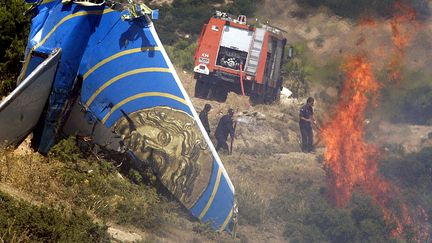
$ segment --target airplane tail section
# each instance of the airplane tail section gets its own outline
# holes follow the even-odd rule
[[[36,125],[45,107],[57,69],[61,54],[61,49],[56,49],[47,57],[45,56],[35,55],[32,59],[40,63],[18,86],[15,90],[0,102],[0,146],[2,147],[18,145],[32,130]]]
[[[234,188],[222,163],[213,145],[201,123],[189,97],[183,87],[176,72],[161,43],[152,22],[145,18],[140,18],[129,21],[116,21],[119,17],[115,13],[101,18],[100,29],[92,35],[82,59],[79,75],[83,77],[81,100],[82,105],[93,118],[121,137],[126,151],[132,152],[135,157],[144,163],[149,163],[162,184],[198,219],[212,224],[216,230],[231,230],[237,210],[234,195]]]
[[[176,72],[163,47],[150,18],[157,16],[157,11],[152,11],[142,5],[127,7],[125,12],[116,11],[102,4],[95,6],[88,6],[81,1],[44,0],[36,2],[25,63],[21,77],[28,77],[19,85],[25,85],[34,72],[37,62],[30,57],[37,52],[47,53],[60,48],[62,52],[58,68],[49,68],[42,86],[34,88],[35,95],[44,92],[39,101],[43,104],[30,117],[37,121],[45,104],[46,108],[45,115],[40,119],[42,130],[38,149],[42,153],[46,153],[56,141],[62,131],[73,136],[92,123],[92,128],[84,131],[90,136],[103,143],[111,143],[111,147],[131,154],[142,163],[150,164],[154,172],[164,186],[199,220],[210,223],[214,228],[221,231],[226,230],[230,231],[235,223],[237,208],[234,196],[235,192],[227,173],[190,100],[182,85]],[[0,114],[0,128],[4,131],[11,127],[11,122],[21,119],[21,113],[9,110]],[[34,124],[29,122],[25,129],[19,129],[28,133]],[[13,142],[23,136],[20,134]],[[78,95],[73,90],[80,90]],[[9,135],[4,138],[10,140]],[[10,114],[15,115],[9,119]]]

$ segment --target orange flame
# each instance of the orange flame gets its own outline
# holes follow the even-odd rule
[[[352,194],[355,189],[361,190],[371,196],[372,200],[381,208],[387,222],[395,223],[396,227],[392,233],[393,237],[404,233],[404,225],[412,225],[412,220],[407,207],[403,202],[399,205],[402,216],[398,216],[389,206],[398,190],[379,175],[377,162],[378,154],[378,148],[364,141],[364,122],[365,118],[364,113],[370,101],[376,102],[377,97],[381,86],[374,76],[371,65],[366,57],[362,56],[354,56],[347,59],[344,68],[346,79],[341,94],[341,98],[337,106],[337,114],[330,122],[326,124],[322,132],[322,136],[326,145],[326,151],[324,155],[324,162],[328,172],[328,177],[331,187],[330,192],[337,205],[343,207],[351,200]]]
[[[414,22],[416,19],[416,14],[414,9],[410,6],[403,5],[402,3],[398,2],[394,7],[396,12],[395,16],[391,19],[390,24],[391,29],[392,33],[392,39],[394,50],[390,61],[389,68],[389,72],[390,80],[400,80],[402,77],[400,71],[403,61],[402,61],[405,57],[405,51],[415,33],[416,25],[414,29],[409,24]]]
[[[376,27],[377,25],[377,21],[371,18],[367,17],[360,19],[359,25],[360,24],[361,26]]]
[[[343,207],[350,201],[354,190],[360,190],[368,194],[376,204],[380,207],[387,222],[396,225],[391,235],[396,236],[404,234],[404,229],[407,225],[416,232],[415,240],[419,242],[423,239],[427,239],[429,235],[422,229],[421,225],[414,225],[414,221],[406,204],[402,202],[398,203],[400,208],[396,210],[389,205],[395,205],[393,199],[399,190],[379,174],[377,161],[379,152],[377,147],[364,141],[364,130],[365,112],[370,102],[376,106],[381,86],[375,77],[371,63],[365,55],[356,55],[346,59],[343,68],[346,77],[336,109],[336,115],[324,127],[321,135],[326,145],[326,150],[324,156],[324,164],[327,169],[331,195],[337,205]],[[415,12],[410,8],[399,3],[394,6],[398,14],[390,21],[394,51],[391,57],[389,73],[392,80],[401,78],[400,71],[406,48],[413,35],[407,28],[406,23],[415,20]],[[371,20],[364,20],[362,24],[368,26],[372,26],[376,23]],[[423,212],[421,218],[428,220]]]
[[[363,139],[364,131],[364,113],[369,101],[368,95],[377,96],[380,86],[373,74],[371,66],[363,56],[355,56],[349,58],[344,66],[345,72],[347,77],[341,93],[341,98],[337,107],[337,114],[323,129],[322,135],[326,145],[326,151],[324,155],[325,163],[326,167],[330,168],[331,175],[329,179],[332,186],[332,194],[335,201],[338,206],[344,206],[350,201],[354,188],[359,185],[364,185],[367,181],[371,179],[370,175],[376,175],[377,169],[376,163],[370,163],[371,159],[376,157],[378,151],[374,146],[366,144]]]

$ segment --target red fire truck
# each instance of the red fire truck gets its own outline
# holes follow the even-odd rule
[[[195,91],[195,96],[206,99],[214,99],[223,102],[226,100],[228,92],[232,91],[238,94],[248,95],[253,103],[270,103],[279,99],[280,93],[282,86],[282,79],[280,74],[282,65],[286,40],[283,36],[283,31],[275,27],[262,24],[258,27],[247,24],[245,15],[241,15],[235,18],[225,13],[217,11],[214,17],[210,18],[208,23],[204,25],[198,41],[198,46],[194,55],[195,63],[194,71],[196,80]]]

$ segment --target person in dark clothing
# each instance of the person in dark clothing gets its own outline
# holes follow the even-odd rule
[[[299,123],[302,140],[302,144],[301,148],[303,152],[311,152],[314,150],[313,145],[313,135],[312,124],[316,124],[313,114],[314,116],[313,108],[314,102],[314,98],[310,97],[307,100],[306,104],[305,104],[301,107],[299,117],[300,115],[300,119]]]
[[[229,151],[228,145],[226,141],[229,134],[233,139],[234,137],[233,117],[234,111],[230,107],[227,114],[221,117],[215,132],[215,136],[217,140],[217,144],[216,149],[218,152],[221,148],[226,151]]]
[[[210,127],[208,119],[208,114],[211,109],[212,108],[210,104],[205,104],[204,109],[200,112],[199,117],[204,127],[208,134],[209,136],[210,134]]]

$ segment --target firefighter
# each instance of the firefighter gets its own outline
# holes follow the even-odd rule
[[[314,98],[310,97],[309,97],[304,105],[300,108],[299,117],[300,118],[299,123],[302,140],[302,143],[301,148],[303,152],[312,152],[314,151],[313,140],[313,132],[312,127],[313,125],[317,125],[314,116],[313,108],[314,104]]]
[[[232,140],[233,138],[234,140],[234,128],[233,123],[234,125],[233,119],[234,111],[230,107],[227,114],[221,117],[215,132],[215,138],[217,139],[217,143],[216,150],[218,151],[222,148],[225,152],[229,152],[229,150],[227,142],[226,143],[229,134]]]
[[[210,136],[210,127],[208,119],[208,114],[212,108],[210,104],[205,104],[204,109],[200,112],[199,117],[205,129],[209,136]]]

